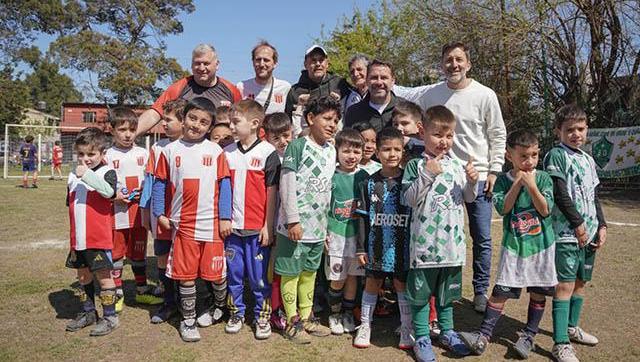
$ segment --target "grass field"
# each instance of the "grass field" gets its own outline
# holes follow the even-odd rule
[[[77,312],[79,305],[70,286],[75,277],[74,271],[63,268],[68,246],[68,218],[65,203],[65,182],[42,180],[39,189],[24,190],[15,188],[19,180],[1,180],[0,185],[0,302],[0,361],[15,360],[161,360],[184,361],[221,359],[225,360],[340,361],[411,361],[413,356],[396,348],[395,326],[392,318],[374,320],[372,348],[360,350],[351,347],[352,337],[347,335],[315,339],[309,346],[294,346],[276,333],[267,341],[255,341],[250,328],[245,327],[238,336],[224,335],[223,324],[201,329],[202,341],[193,345],[181,342],[175,322],[158,326],[149,324],[151,308],[135,305],[131,297],[126,299],[126,307],[120,317],[121,326],[110,336],[98,338],[89,337],[88,330],[72,333],[65,332],[65,325]],[[581,361],[640,361],[640,311],[639,293],[640,281],[640,227],[610,224],[608,242],[597,258],[593,282],[587,287],[587,297],[580,324],[588,331],[598,336],[600,343],[597,347],[576,346]],[[488,351],[481,357],[466,357],[471,361],[499,361],[514,358],[509,346],[517,339],[515,332],[525,325],[527,297],[507,305]],[[640,192],[634,192],[604,194],[604,209],[609,222],[640,224]],[[469,300],[472,296],[470,265],[464,268],[464,300],[457,305],[454,313],[457,330],[471,330],[478,326],[482,317],[471,309]],[[553,343],[551,337],[552,326],[549,299],[535,351],[530,360],[536,361],[549,360]],[[129,296],[133,291],[131,268],[125,267],[126,292]],[[500,223],[493,223],[494,246],[500,244]],[[439,347],[434,349],[440,361],[450,360],[450,355]],[[498,247],[494,247],[494,267],[497,262]]]

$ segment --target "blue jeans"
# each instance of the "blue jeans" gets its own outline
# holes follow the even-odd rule
[[[486,197],[484,191],[485,181],[479,181],[477,186],[478,188],[478,196],[474,202],[466,204],[469,221],[469,227],[473,243],[473,277],[472,282],[475,295],[482,294],[487,294],[490,282],[491,259],[492,253],[491,228],[492,208],[492,202],[491,197]]]

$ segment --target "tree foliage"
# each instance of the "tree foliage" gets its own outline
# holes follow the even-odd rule
[[[23,117],[23,109],[29,106],[29,91],[27,86],[21,80],[14,76],[14,70],[9,66],[5,66],[0,72],[0,94],[2,95],[0,98],[0,128],[4,133],[4,125],[8,123],[19,123]]]

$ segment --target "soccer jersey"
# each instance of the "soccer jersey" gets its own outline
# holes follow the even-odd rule
[[[257,234],[265,226],[267,202],[267,188],[278,184],[279,178],[280,161],[274,146],[267,142],[257,139],[248,149],[244,149],[240,142],[236,142],[229,145],[224,149],[230,172],[233,193],[232,220],[232,227],[235,232],[239,230],[253,231],[246,233],[239,233],[243,236]]]
[[[166,102],[177,99],[182,99],[189,101],[198,97],[203,97],[209,99],[216,107],[225,106],[230,106],[241,99],[241,95],[237,88],[232,83],[221,77],[217,76],[217,83],[211,87],[205,87],[201,86],[194,80],[192,76],[188,76],[179,80],[168,87],[158,98],[153,104],[151,108],[155,110],[160,116],[163,116],[163,106]]]
[[[331,197],[331,179],[335,171],[336,153],[335,148],[328,142],[321,146],[317,144],[308,137],[302,137],[294,140],[287,146],[282,166],[284,173],[287,169],[295,172],[296,190],[284,190],[288,192],[295,192],[300,224],[303,230],[303,235],[300,242],[309,242],[313,243],[326,240],[328,210]],[[277,226],[277,232],[285,236],[288,235],[284,205],[281,204]]]
[[[52,151],[52,161],[54,165],[58,165],[62,163],[63,155],[63,150],[62,146],[54,145]]]
[[[380,163],[372,160],[370,160],[368,164],[364,165],[360,164],[358,167],[361,169],[365,170],[369,175],[372,175],[381,169],[382,167]]]
[[[23,143],[20,147],[19,152],[21,156],[21,159],[23,163],[31,163],[35,162],[37,153],[37,149],[35,145],[31,143]]]
[[[356,209],[358,199],[360,195],[359,189],[360,185],[368,176],[367,172],[363,170],[357,170],[349,173],[337,170],[332,178],[332,185],[331,202],[329,211],[328,222],[329,245],[328,252],[328,256],[347,257],[355,257],[357,232],[357,218],[354,213]]]
[[[168,138],[159,139],[154,145],[151,146],[148,160],[145,172],[152,175],[155,175],[155,169],[161,154],[163,148],[167,146],[172,141]],[[164,230],[158,226],[156,217],[150,217],[151,231],[153,238],[157,240],[172,240],[171,230]],[[170,193],[165,193],[165,215],[170,214]],[[153,210],[153,203],[152,199],[148,209]],[[151,185],[147,185],[147,187],[151,187]]]
[[[499,175],[493,190],[493,202],[497,211],[503,216],[503,236],[496,285],[521,288],[526,287],[551,287],[557,284],[555,261],[554,235],[551,218],[541,216],[535,208],[531,196],[524,186],[521,188],[513,207],[507,214],[503,212],[505,197],[511,188],[514,180],[510,173]],[[536,186],[545,199],[550,211],[554,205],[552,180],[546,172],[537,170],[535,174]]]
[[[589,241],[595,237],[598,226],[595,198],[595,194],[599,181],[596,171],[595,163],[592,157],[583,151],[570,148],[563,143],[551,149],[544,158],[544,167],[550,176],[563,179],[566,183],[568,192],[574,204],[577,211],[584,219]],[[556,243],[577,243],[574,231],[570,224],[558,207],[554,207],[552,211],[553,228],[556,235]]]
[[[410,208],[404,202],[402,195],[402,175],[392,178],[383,176],[380,170],[369,177],[361,184],[359,203],[356,212],[364,216],[364,232],[359,233],[357,253],[366,252],[368,256],[367,270],[390,272],[400,272],[408,270]]]
[[[118,182],[117,189],[125,195],[132,192],[133,189],[142,189],[144,178],[144,174],[149,155],[147,151],[143,148],[135,146],[127,150],[117,148],[114,146],[107,150],[105,157],[107,164],[115,170],[118,176]],[[118,230],[136,227],[142,227],[141,216],[138,202],[131,202],[127,204],[118,202],[114,202],[113,206],[114,210],[114,228]]]
[[[111,200],[102,196],[93,188],[79,178],[74,173],[70,173],[68,180],[68,197],[70,228],[70,245],[72,250],[100,249],[111,250],[113,247],[113,232],[112,228],[113,222],[113,213]],[[117,177],[114,171],[105,164],[92,171],[99,177],[114,185]]]
[[[432,178],[430,186],[417,181],[424,181],[429,177],[425,170],[426,158],[413,159],[407,164],[404,174],[403,183],[406,191],[405,196],[409,204],[413,207],[412,211],[410,249],[410,268],[435,268],[461,266],[465,264],[466,250],[464,227],[464,203],[463,190],[467,183],[464,165],[459,159],[444,156],[439,162],[443,172]]]
[[[291,87],[289,82],[273,77],[273,90],[271,91],[271,83],[264,85],[258,84],[254,78],[249,79],[238,83],[236,86],[241,94],[243,99],[252,99],[264,106],[265,103],[270,92],[271,92],[271,98],[268,106],[265,110],[265,114],[269,114],[277,112],[284,112],[285,109],[286,97]]]
[[[182,238],[206,242],[221,241],[219,236],[218,199],[219,184],[222,179],[230,176],[228,165],[223,151],[218,144],[205,139],[198,143],[192,143],[181,140],[173,141],[162,150],[155,172],[155,178],[167,182],[166,193],[169,193],[171,202],[169,218]]]

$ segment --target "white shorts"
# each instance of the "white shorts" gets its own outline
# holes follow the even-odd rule
[[[325,255],[325,265],[324,267],[327,280],[332,281],[342,281],[347,279],[347,276],[365,276],[365,271],[364,266],[360,265],[357,257],[342,257]]]

